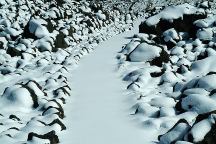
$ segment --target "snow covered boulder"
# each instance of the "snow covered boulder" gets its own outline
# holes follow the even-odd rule
[[[210,75],[208,75],[201,78],[199,80],[197,84],[197,87],[202,88],[203,88],[208,91],[211,91],[216,88],[216,75],[214,74]]]
[[[44,51],[52,51],[53,49],[52,44],[53,43],[48,40],[44,38],[43,38],[39,40],[38,39],[36,46],[37,47],[39,51],[43,52]]]
[[[46,95],[47,94],[42,91],[42,87],[35,81],[31,81],[31,80],[26,83],[27,84],[20,83],[22,84],[17,84],[13,86],[6,88],[1,98],[2,98],[2,102],[3,100],[7,105],[27,109],[37,108],[39,106],[39,102],[38,99]]]
[[[47,94],[42,91],[42,87],[35,81],[30,81],[25,85],[27,86],[29,90],[32,90],[30,91],[35,93],[34,94],[38,97],[42,97],[46,95]]]
[[[96,14],[97,18],[101,20],[106,20],[106,15],[101,12],[103,11],[99,10]]]
[[[133,22],[130,14],[127,14],[125,18],[126,22],[127,24],[128,22],[128,24]]]
[[[135,62],[145,62],[153,60],[155,57],[159,57],[162,50],[161,49],[161,48],[156,46],[145,43],[143,43],[139,44],[130,54],[129,57],[130,61]]]
[[[133,39],[127,44],[125,45],[127,46],[124,46],[121,52],[123,54],[128,54],[132,52],[140,43],[140,42]]]
[[[159,116],[160,109],[156,107],[149,105],[151,104],[145,103],[138,103],[132,107],[136,109],[135,110],[134,114],[139,114],[150,117],[154,117],[154,118]]]
[[[134,62],[148,62],[152,65],[155,65],[161,67],[163,63],[167,63],[169,60],[169,54],[161,47],[151,44],[145,43],[145,42],[140,44],[129,54],[128,59],[129,61]]]
[[[6,47],[8,43],[8,42],[5,37],[0,37],[0,49],[6,49]]]
[[[204,8],[209,8],[210,6],[210,2],[208,1],[203,1],[199,6],[199,7]]]
[[[16,39],[21,33],[21,32],[16,30],[16,29],[9,27],[11,28],[6,28],[5,31],[8,35],[9,34],[12,40],[16,40]]]
[[[198,94],[191,94],[189,95],[182,99],[182,100],[181,104],[183,109],[189,111],[194,111],[198,113],[199,114],[201,114],[209,112],[216,110],[216,104],[214,100],[207,96],[205,96]]]
[[[45,36],[49,36],[49,32],[45,26],[43,25],[47,25],[47,22],[45,20],[39,19],[31,19],[26,26],[24,30],[23,36],[25,37],[23,38],[35,38],[33,39],[43,38]]]
[[[2,96],[2,100],[6,102],[5,103],[9,106],[21,107],[26,108],[31,108],[34,104],[31,94],[28,90],[20,85],[17,85],[13,86],[6,88],[4,94]]]
[[[170,107],[161,107],[160,110],[160,117],[168,117],[175,116],[176,112],[174,108]]]
[[[179,140],[183,140],[184,135],[187,133],[190,128],[190,126],[187,122],[187,121],[182,119],[180,120],[175,124],[177,125],[172,126],[174,127],[170,129],[167,133],[162,136],[159,136],[160,144],[170,144],[175,142]]]
[[[163,34],[163,35],[165,42],[166,42],[170,41],[175,43],[175,40],[179,40],[180,39],[178,34],[176,30],[173,28],[166,30]]]
[[[210,144],[214,144],[216,141],[216,136],[215,138],[216,132],[215,133],[216,128],[216,124],[214,124],[213,126],[212,124],[211,130],[206,134],[204,138],[200,143]],[[204,132],[206,132],[207,128],[206,127]]]
[[[186,3],[184,4],[183,4],[175,6],[171,6],[167,7],[159,13],[155,15],[148,18],[147,20],[140,24],[139,28],[139,32],[144,33],[152,34],[156,34],[157,36],[161,36],[163,32],[171,28],[173,28],[180,32],[186,32],[192,37],[194,37],[196,35],[195,30],[196,32],[196,28],[193,24],[193,22],[199,19],[202,19],[207,17],[203,9],[200,9]]]
[[[199,39],[204,41],[207,40],[212,40],[213,36],[213,32],[211,28],[205,28],[203,29],[201,31],[201,29],[197,31],[197,35],[196,33],[197,38],[199,38]]]
[[[201,19],[194,22],[194,26],[195,25],[200,28],[207,28],[213,26],[216,21],[216,16],[210,16],[204,19]]]
[[[188,135],[188,138],[191,142],[196,143],[200,142],[205,139],[206,134],[210,131],[213,124],[209,119],[204,119],[206,120],[203,120],[193,125],[193,126],[190,131]]]
[[[8,66],[4,67],[0,67],[0,74],[5,75],[9,74],[15,71],[15,68]]]
[[[0,6],[6,5],[6,1],[5,0],[1,0],[0,2]]]
[[[165,97],[158,97],[151,99],[151,101],[149,103],[150,105],[158,107],[174,107],[176,103],[173,98]]]
[[[141,69],[137,69],[139,70],[135,70],[127,74],[123,79],[125,81],[136,81],[139,77],[140,76],[143,74],[143,70]],[[146,75],[145,79],[147,77]]]
[[[173,28],[166,30],[163,34],[163,39],[165,44],[167,45],[168,49],[174,47],[180,39],[180,37],[177,31]]]

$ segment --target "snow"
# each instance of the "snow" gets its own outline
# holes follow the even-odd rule
[[[96,14],[97,17],[101,20],[106,20],[106,15],[101,12],[103,11],[99,10]]]
[[[132,31],[117,36],[99,45],[94,52],[94,53],[81,60],[78,68],[70,75],[72,84],[70,85],[74,90],[74,100],[68,103],[65,108],[67,117],[65,119],[66,126],[68,127],[68,131],[63,132],[60,137],[63,144],[70,144],[73,139],[73,143],[80,144],[87,144],[91,143],[98,144],[130,144],[135,142],[136,144],[147,143],[154,143],[151,142],[154,130],[146,130],[141,127],[135,123],[133,123],[134,119],[129,113],[130,105],[131,103],[128,96],[124,90],[125,86],[121,81],[116,73],[116,66],[115,55],[118,51],[118,47],[128,41],[124,37],[129,34],[131,35],[134,31]]]
[[[182,103],[182,108],[186,110],[189,110],[197,112],[199,114],[207,113],[208,112],[212,111],[216,109],[216,105],[215,101],[207,96],[205,96],[197,94],[193,94],[189,95],[185,98],[183,99],[181,105]]]
[[[175,6],[165,7],[165,9],[146,19],[140,26],[140,31],[147,32],[142,34],[136,34],[130,38],[130,42],[124,46],[123,50],[118,54],[119,64],[119,68],[123,74],[122,79],[128,83],[127,89],[131,92],[130,96],[135,99],[132,110],[132,114],[144,124],[146,129],[149,127],[157,129],[159,137],[158,139],[161,144],[177,143],[181,144],[200,143],[207,141],[213,135],[212,129],[215,122],[214,117],[207,121],[205,117],[211,117],[212,113],[216,110],[215,99],[215,90],[216,86],[214,81],[215,77],[215,41],[214,37],[215,25],[214,15],[211,10],[207,11],[205,5],[204,9],[185,4]],[[155,56],[153,60],[157,62],[162,61],[161,58],[166,57],[161,53],[164,51],[168,53],[167,59],[159,68],[157,63],[152,65],[152,61],[144,59],[153,49],[145,51],[139,50],[134,57],[130,57],[142,43],[158,46],[163,51],[159,52],[159,56]],[[191,25],[191,31],[187,34],[178,29],[178,26],[182,24],[183,16],[197,14],[203,14],[207,12],[207,18],[195,21],[195,20],[187,25]],[[167,20],[174,25],[175,29],[166,25],[163,23],[158,23],[162,20]],[[151,34],[151,29],[155,30],[158,35]],[[131,59],[135,58],[139,59],[135,61]],[[190,136],[192,131],[194,136]]]
[[[19,107],[22,107],[26,109],[26,110],[31,109],[33,105],[33,101],[30,93],[26,88],[23,88],[19,85],[15,85],[17,86],[11,87],[6,89],[5,93],[3,94],[1,99],[4,100],[5,100],[6,104],[4,105],[1,105],[1,108],[5,108],[6,105],[7,108],[7,104],[9,106],[11,106],[15,107],[19,109]]]
[[[171,54],[174,55],[178,55],[179,56],[184,54],[184,49],[181,47],[175,47],[171,50]]]
[[[145,43],[142,43],[140,44],[131,52],[129,56],[131,61],[134,62],[143,62],[150,61],[156,57],[159,57],[160,55],[161,50],[162,52],[161,48],[156,46]]]
[[[198,39],[199,38],[201,40],[212,40],[213,36],[213,32],[211,28],[204,28],[203,30],[199,29],[201,30],[198,30],[196,35]]]
[[[207,133],[211,130],[212,124],[208,119],[204,119],[206,120],[203,120],[194,125],[190,132],[193,137],[194,141],[193,139],[194,142],[198,142],[202,141]]]
[[[216,20],[216,16],[210,16],[205,19],[198,20],[194,22],[195,25],[201,28],[207,28],[213,25]]]
[[[126,54],[128,54],[132,52],[140,43],[139,41],[133,41],[129,43],[122,49],[121,53]]]
[[[199,86],[197,87],[203,88],[208,91],[209,91],[213,90],[216,86],[216,76],[214,75],[210,75],[203,77],[200,79],[199,80],[197,85]]]
[[[166,42],[171,41],[173,42],[175,40],[179,40],[179,38],[178,34],[174,28],[172,28],[167,30],[163,33],[164,39]]]
[[[40,19],[31,19],[29,23],[29,30],[33,35],[34,33],[36,37],[41,38],[45,36],[48,36],[49,34],[49,32],[46,27],[41,24],[47,24],[44,20]]]
[[[174,108],[170,107],[161,107],[160,110],[160,117],[165,117],[169,116],[170,117],[175,116],[176,113]]]
[[[216,98],[215,70],[215,31],[215,10],[214,2],[207,1],[200,3],[190,1],[192,5],[186,4],[177,5],[182,1],[158,1],[150,6],[147,1],[132,2],[110,1],[89,1],[89,3],[82,1],[71,1],[71,0],[48,2],[40,0],[35,1],[21,0],[17,1],[9,0],[1,0],[0,5],[1,16],[0,21],[0,69],[0,143],[58,143],[58,137],[61,143],[68,143],[72,141],[76,144],[93,143],[125,144],[130,143],[170,143],[185,144],[201,142],[208,136],[214,135],[211,130],[215,125],[215,116],[214,112],[216,108],[215,102]],[[188,14],[190,18],[194,15],[205,19],[187,21],[190,26],[189,30],[182,28],[185,32],[179,31],[178,27],[169,27],[158,35],[148,34],[137,34],[138,30],[125,33],[117,36],[107,41],[112,36],[132,28],[134,20],[141,16],[149,17],[147,21],[151,28],[155,28],[160,31],[162,20],[175,21],[170,25],[175,25],[180,20],[184,24],[183,19]],[[52,131],[50,141],[45,135]],[[96,51],[89,56],[83,57],[94,50]],[[33,131],[37,136],[29,138]],[[172,3],[178,6],[166,7]],[[193,139],[186,139],[192,134]]]
[[[178,141],[174,144],[192,144],[192,143],[185,141]]]
[[[22,33],[13,28],[6,28],[5,31],[6,33],[13,36],[17,36],[21,34]]]
[[[164,135],[160,138],[160,143],[163,144],[169,144],[178,140],[181,140],[183,138],[184,134],[185,133],[186,133],[189,128],[189,125],[187,123],[181,122],[179,123],[170,131]]]
[[[163,107],[174,107],[176,103],[173,98],[165,97],[159,97],[151,99],[150,103],[152,106]]]

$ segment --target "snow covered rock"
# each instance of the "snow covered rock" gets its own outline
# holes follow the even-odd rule
[[[208,29],[205,28],[201,30],[198,30],[196,35],[198,39],[199,38],[201,40],[205,40],[203,41],[208,40],[212,40],[213,36],[213,32],[211,28],[206,28]]]
[[[162,50],[161,49],[161,48],[156,46],[145,43],[143,43],[139,44],[130,54],[129,57],[130,61],[135,62],[145,62],[153,60],[155,57],[159,57]]]
[[[151,101],[149,102],[152,106],[163,107],[174,107],[175,106],[175,102],[173,98],[165,97],[159,97],[151,99]]]
[[[152,117],[156,117],[159,116],[159,108],[152,106],[146,103],[139,103],[134,106],[135,107],[136,107],[134,115],[135,114],[140,114],[146,116]]]
[[[194,22],[194,26],[195,25],[200,28],[207,28],[213,26],[216,20],[216,16],[210,16],[204,19],[201,19]]]
[[[207,113],[207,112],[211,111],[216,110],[216,104],[214,100],[207,96],[203,96],[198,94],[191,94],[184,98],[183,99],[181,103],[182,104],[182,108],[186,110],[195,111],[199,114]]]
[[[5,37],[0,37],[0,49],[6,49],[7,44],[8,42]]]
[[[34,104],[33,99],[30,92],[25,88],[24,88],[20,85],[16,85],[12,87],[6,89],[2,97],[2,98],[7,104],[8,105],[16,107],[23,107],[27,109],[30,108],[30,109],[32,108]]]
[[[190,127],[188,123],[186,122],[188,121],[183,120],[179,120],[174,127],[170,129],[167,133],[160,137],[159,138],[161,144],[169,144],[179,140],[183,140],[184,135],[186,134]]]
[[[176,6],[171,6],[164,9],[163,11],[156,15],[151,17],[148,19],[147,19],[146,23],[149,25],[155,25],[159,23],[160,21],[158,20],[166,20],[171,21],[175,19],[182,18],[184,15],[188,15],[200,12],[205,12],[203,11],[202,11],[193,6],[190,5],[186,3],[187,4],[184,4]]]
[[[45,26],[43,26],[47,24],[47,22],[41,19],[31,19],[28,23],[26,29],[24,31],[24,37],[29,38],[27,37],[34,38],[43,38],[45,36],[49,36],[49,32]],[[28,34],[30,33],[31,35]]]
[[[97,17],[101,20],[106,20],[106,15],[101,12],[103,11],[99,10],[96,14]]]
[[[165,42],[172,41],[170,42],[175,42],[175,40],[179,40],[180,39],[177,32],[174,28],[173,28],[166,30],[163,34]]]
[[[201,142],[209,131],[211,130],[212,125],[213,125],[209,119],[204,119],[206,120],[203,120],[195,124],[191,129],[189,133],[188,139],[189,137],[190,141],[192,138],[192,142],[195,143]]]
[[[139,32],[143,33],[154,34],[161,36],[163,32],[171,28],[173,28],[180,32],[187,32],[190,36],[194,37],[195,35],[195,30],[196,30],[193,24],[193,22],[197,20],[203,18],[207,18],[203,9],[200,9],[186,3],[187,4],[183,4],[175,6],[171,6],[167,7],[159,13],[155,15],[150,17],[139,26]]]
[[[130,40],[132,41],[127,44],[126,45],[122,50],[121,53],[124,54],[128,54],[132,52],[140,43],[141,42],[134,40]]]

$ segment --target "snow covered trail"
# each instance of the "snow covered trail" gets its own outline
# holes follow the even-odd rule
[[[65,109],[66,115],[65,122],[67,129],[60,137],[62,143],[67,144],[142,144],[153,143],[148,141],[147,133],[133,121],[133,116],[129,115],[129,110],[133,104],[128,99],[129,96],[125,94],[126,83],[125,85],[118,76],[116,71],[117,61],[115,57],[122,45],[127,43],[129,41],[125,37],[129,35],[134,36],[132,35],[138,31],[136,28],[135,30],[124,33],[114,37],[98,46],[95,51],[80,61],[79,67],[72,73],[71,83],[72,91],[72,96]]]

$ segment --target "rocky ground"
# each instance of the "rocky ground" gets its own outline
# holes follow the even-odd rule
[[[0,141],[3,143],[27,143],[25,142],[41,143],[45,142],[50,143],[58,143],[59,141],[57,134],[66,129],[62,121],[65,116],[63,106],[71,95],[71,88],[69,87],[67,75],[69,69],[73,69],[81,57],[91,51],[101,42],[112,36],[122,32],[131,28],[133,21],[136,17],[128,13],[127,17],[118,10],[106,11],[101,4],[79,1],[50,1],[46,0],[40,1],[10,0],[0,1],[1,18],[0,23],[1,30],[0,35],[1,53],[0,62],[0,89],[1,95],[0,108]]]
[[[134,111],[133,115],[141,114],[141,118],[145,125],[150,125],[154,128],[161,129],[158,140],[162,143],[169,143],[182,140],[197,143],[206,141],[208,144],[215,140],[214,135],[214,115],[215,105],[214,100],[215,86],[214,82],[215,28],[215,6],[213,2],[198,3],[194,1],[189,4],[165,8],[165,6],[172,4],[179,4],[174,1],[108,1],[42,0],[0,0],[0,104],[0,143],[59,143],[58,134],[67,129],[62,120],[65,116],[63,107],[72,94],[67,75],[71,70],[75,68],[82,56],[92,51],[101,42],[115,35],[131,29],[135,20],[141,17],[149,18],[140,25],[140,34],[135,35],[131,42],[127,44],[118,56],[120,69],[129,73],[123,79],[132,83],[127,87],[133,91],[137,102],[133,107]],[[202,132],[195,130],[200,126],[204,127]],[[175,10],[174,15],[165,15]]]
[[[158,129],[158,143],[165,144],[175,143],[176,144],[196,143],[203,144],[214,144],[216,140],[215,137],[215,116],[216,105],[214,96],[216,87],[215,78],[215,54],[216,38],[215,40],[216,26],[215,9],[211,2],[206,1],[198,4],[183,4],[175,6],[170,6],[163,9],[146,18],[139,26],[139,34],[134,35],[129,43],[125,45],[117,57],[119,60],[119,69],[123,74],[123,80],[130,82],[127,89],[131,91],[131,95],[137,101],[132,107],[132,115],[137,118],[137,121],[142,124],[144,128]]]

